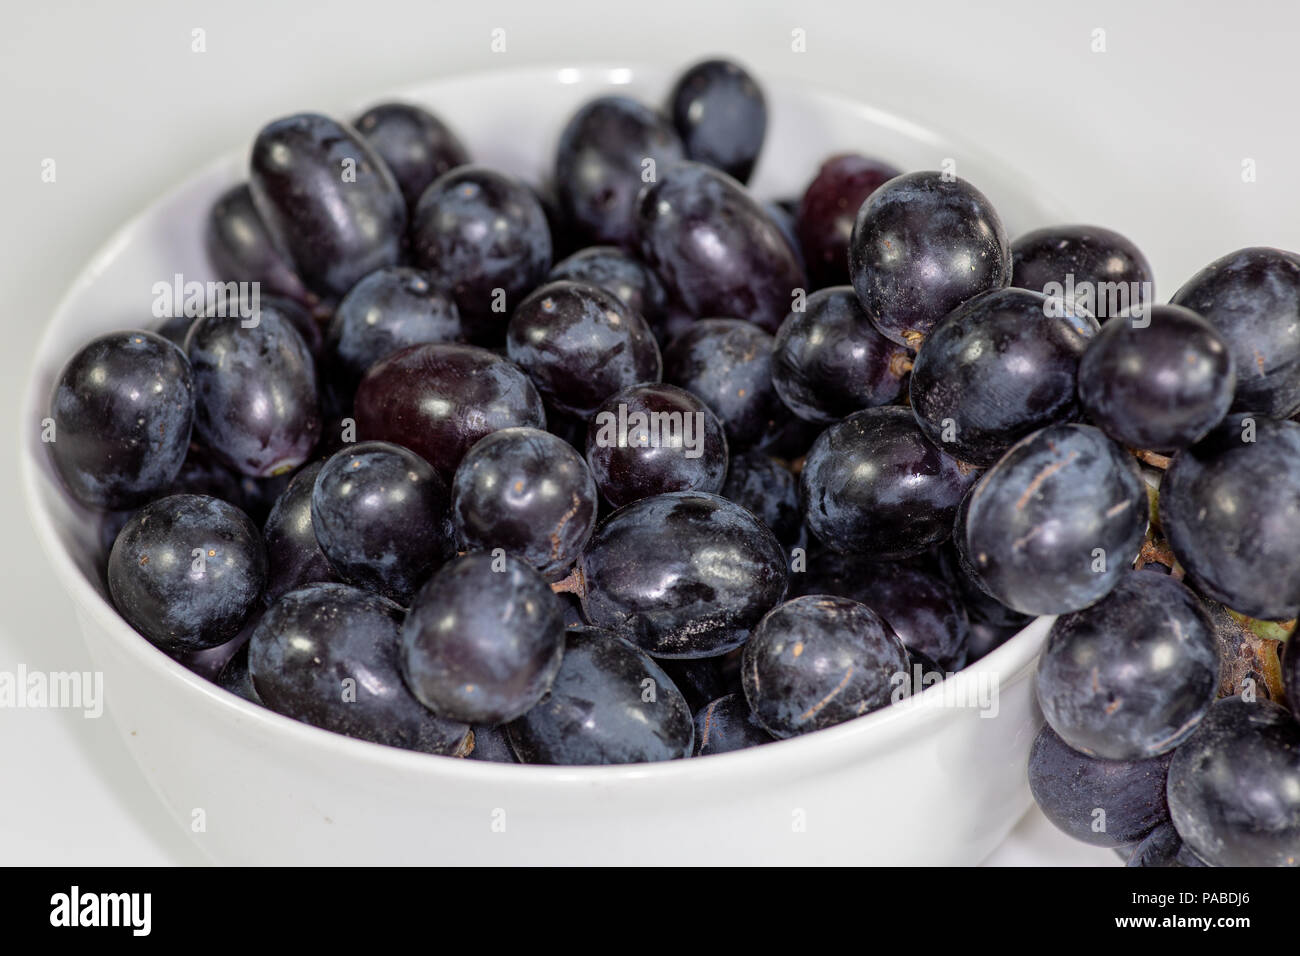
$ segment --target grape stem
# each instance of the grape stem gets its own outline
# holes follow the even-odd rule
[[[568,593],[573,594],[580,598],[584,597],[586,593],[585,577],[580,567],[575,567],[569,575],[559,581],[552,583],[551,588],[554,593]]]
[[[1139,449],[1130,449],[1131,453],[1139,460],[1158,469],[1163,470],[1167,469],[1172,461],[1171,457],[1158,454],[1150,451]]]

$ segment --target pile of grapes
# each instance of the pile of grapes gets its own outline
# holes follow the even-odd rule
[[[205,224],[211,263],[226,293],[196,314],[95,338],[65,365],[51,395],[49,453],[68,493],[104,516],[107,588],[121,615],[152,644],[230,691],[298,720],[375,743],[473,759],[555,764],[642,762],[715,754],[815,731],[882,708],[986,655],[1037,615],[1057,615],[1036,676],[1045,722],[1028,770],[1038,804],[1060,828],[1149,866],[1300,863],[1300,653],[1281,653],[1300,602],[1300,256],[1262,247],[1218,259],[1157,305],[1148,261],[1130,241],[1106,229],[1060,225],[1009,241],[995,208],[971,183],[944,172],[904,172],[859,154],[829,157],[799,199],[761,203],[745,189],[768,125],[763,91],[739,65],[714,59],[683,73],[662,112],[620,95],[587,102],[562,129],[550,182],[533,184],[476,163],[451,129],[421,107],[387,102],[346,123],[308,113],[270,122],[254,139],[247,180],[219,197]]]

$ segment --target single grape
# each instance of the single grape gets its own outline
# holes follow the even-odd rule
[[[319,438],[322,429],[314,359],[289,317],[277,306],[263,302],[253,327],[246,327],[244,318],[209,315],[195,322],[187,337],[186,349],[194,375],[195,405],[194,432],[221,460],[243,475],[261,478],[285,473],[305,461]]]
[[[938,575],[918,566],[895,563],[874,562],[829,552],[809,561],[807,573],[796,576],[798,590],[805,594],[829,594],[854,600],[872,609],[888,624],[910,652],[918,652],[946,671],[960,670],[965,664],[970,633],[970,622],[955,590]]]
[[[809,450],[801,475],[801,499],[809,528],[826,547],[841,551],[855,551],[864,557],[901,558],[920,553],[950,536],[958,505],[978,473],[945,453],[927,440],[906,408],[891,406],[863,410],[826,429]]]
[[[1024,614],[1058,614],[1082,609],[1101,599],[1114,587],[1136,559],[1148,525],[1148,496],[1134,461],[1095,427],[1068,423],[1043,429],[1018,442],[973,488],[954,535],[980,585],[998,601]]]
[[[593,414],[610,395],[632,385],[661,380],[662,362],[657,342],[645,320],[611,293],[597,286],[560,280],[539,287],[516,307],[507,327],[507,356],[527,373],[545,399],[563,411],[585,418]]]
[[[500,429],[515,426],[545,428],[546,420],[541,399],[528,377],[513,364],[480,347],[456,344],[430,344],[405,348],[374,365],[359,384],[354,403],[357,433],[361,438],[388,441],[407,447],[430,463],[448,481],[464,455],[481,437]]]
[[[1297,866],[1300,862],[1300,725],[1285,708],[1263,699],[1251,703],[1236,695],[1216,702],[1191,738],[1175,751],[1169,770],[1168,799],[1172,821],[1182,839],[1193,852],[1212,866]]]
[[[1130,240],[1112,230],[1086,225],[1060,225],[1035,230],[1020,237],[1011,245],[1013,286],[1068,300],[1075,309],[1089,313],[1103,323],[1126,309],[1154,305],[1153,274],[1147,259]]]
[[[451,292],[468,333],[487,339],[498,335],[515,304],[544,279],[551,266],[552,249],[550,229],[539,201],[528,187],[511,176],[480,166],[459,166],[435,180],[422,195],[412,216],[411,251],[415,264],[429,271],[432,281]]]
[[[610,396],[589,420],[586,450],[586,458],[599,491],[615,508],[649,496],[678,491],[720,492],[725,482],[728,463],[728,448],[723,426],[703,402],[685,390],[670,385],[654,384],[629,387]]]
[[[1110,847],[1128,846],[1141,840],[1158,826],[1170,820],[1164,791],[1173,753],[1138,761],[1116,761],[1097,759],[1073,750],[1048,726],[1043,726],[1031,747],[1028,766],[1029,785],[1038,807],[1052,824],[1075,839],[1095,846]]]
[[[820,424],[835,422],[861,409],[894,403],[902,393],[913,361],[908,350],[878,333],[850,286],[821,289],[808,297],[803,310],[789,313],[776,334],[771,360],[772,382],[783,403],[801,419]]]
[[[316,296],[307,290],[292,267],[275,247],[272,239],[255,206],[248,182],[242,182],[225,190],[209,210],[204,239],[206,253],[218,277],[227,281],[260,283],[263,292],[277,294],[308,303],[314,302]]]
[[[767,525],[783,545],[791,547],[799,540],[803,527],[798,495],[798,478],[785,466],[761,451],[750,451],[731,456],[726,480],[721,495],[749,510]]]
[[[264,524],[263,535],[268,561],[268,575],[264,598],[269,605],[287,592],[312,583],[338,582],[340,578],[318,543],[312,517],[312,495],[317,476],[324,465],[324,461],[315,461],[301,468],[292,478],[273,506]]]
[[[696,713],[694,720],[695,735],[694,756],[703,756],[740,750],[772,742],[775,738],[763,728],[754,717],[745,698],[742,693],[733,693],[710,702]]]
[[[1186,307],[1207,320],[1227,343],[1237,375],[1233,412],[1257,412],[1277,418],[1288,418],[1300,410],[1300,255],[1278,249],[1258,247],[1239,250],[1220,258],[1196,274],[1173,295],[1172,304]]]
[[[217,677],[216,682],[221,688],[243,699],[261,706],[265,706],[254,686],[249,668],[249,640],[240,646],[223,667]]]
[[[353,125],[390,169],[400,188],[408,207],[414,207],[427,186],[450,169],[470,163],[468,151],[452,131],[436,116],[415,105],[389,101],[372,107],[358,117]]]
[[[564,628],[560,604],[543,578],[527,564],[514,556],[477,552],[454,559],[443,566],[415,596],[402,629],[403,671],[408,685],[420,701],[439,715],[476,724],[497,725],[528,712],[547,694],[560,667],[564,646]]]
[[[464,724],[438,717],[421,705],[404,685],[400,670],[399,637],[404,612],[397,604],[377,594],[338,583],[319,583],[289,592],[274,603],[260,621],[249,644],[248,665],[255,691],[265,706],[285,716],[350,737],[399,748],[444,755],[463,755],[469,747],[469,728]]]
[[[598,501],[596,487],[583,457],[562,439],[538,429],[518,427],[499,430],[476,442],[459,465],[451,487],[453,523],[459,548],[472,551],[501,548],[524,559],[549,580],[557,580],[572,566],[595,527]]]
[[[586,546],[578,564],[583,583],[583,611],[590,624],[624,634],[655,657],[694,658],[718,656],[742,644],[760,618],[784,596],[787,584],[785,555],[773,533],[749,511],[718,496],[693,492],[679,492],[642,499],[618,510],[601,523]]]
[[[1211,326],[1190,310],[1177,306],[1153,306],[1145,316],[1117,318],[1107,323],[1086,350],[1078,371],[1079,398],[1089,418],[1115,440],[1140,449],[1171,451],[1196,443],[1226,416],[1233,399],[1236,378],[1233,360],[1225,342]]]
[[[457,307],[448,294],[436,286],[426,272],[405,267],[389,267],[370,274],[354,285],[337,305],[326,334],[326,345],[334,368],[348,385],[354,386],[374,364],[392,354],[412,345],[463,341],[465,337]]]
[[[563,659],[549,693],[539,704],[507,726],[506,731],[517,756],[524,764],[593,765],[644,763],[690,757],[694,734],[690,708],[667,674],[641,650],[612,634],[592,627],[567,631]]]
[[[1098,327],[1094,319],[1082,313],[1063,314],[1053,308],[1062,304],[1025,289],[1009,288],[983,294],[959,306],[933,328],[916,357],[910,384],[910,401],[918,422],[927,436],[954,457],[982,466],[995,463],[1014,443],[1042,427],[1078,419],[1080,411],[1076,391],[1078,365]]]
[[[729,60],[714,59],[701,62],[686,70],[678,80],[669,97],[671,116],[689,158],[716,167],[742,183],[748,180],[758,159],[766,132],[767,114],[765,98],[756,80],[739,65]]]
[[[807,282],[799,261],[780,228],[736,181],[709,166],[697,163],[682,163],[660,171],[658,179],[643,191],[637,203],[641,257],[656,271],[667,289],[693,317],[718,316],[748,320],[773,333],[792,306],[795,290],[806,288]]]
[[[195,388],[191,367],[182,351],[158,335],[142,331],[122,331],[99,336],[81,348],[60,371],[50,397],[47,447],[55,468],[67,490],[83,505],[103,509],[128,509],[166,491],[177,476],[187,455],[195,407]]]
[[[449,517],[450,496],[446,484],[426,461],[408,449],[387,442],[370,441],[343,448],[324,463],[315,480],[310,501],[311,520],[320,549],[343,581],[371,590],[405,605],[436,568],[454,553]]]
[[[252,147],[249,183],[253,202],[277,249],[285,255],[305,284],[314,292],[327,297],[341,295],[365,275],[381,267],[397,264],[408,213],[398,183],[379,154],[353,129],[319,114],[298,114],[272,122],[261,129]]]
[[[1162,481],[1159,506],[1161,522],[1171,548],[1197,590],[1247,616],[1269,620],[1288,620],[1300,612],[1300,567],[1294,559],[1296,541],[1300,539],[1300,473],[1294,465],[1300,457],[1300,423],[1270,420],[1262,415],[1231,414],[1203,440],[1177,455]]]
[[[135,513],[117,536],[108,563],[108,586],[114,604],[125,620],[150,641],[169,652],[217,647],[236,635],[260,599],[267,575],[266,555],[256,526],[237,507],[218,499],[196,495],[174,495],[155,500]]]
[[[1003,224],[988,199],[968,183],[937,172],[916,172],[897,177],[876,189],[858,211],[849,245],[848,273],[865,310],[884,337],[915,350],[942,317],[977,294],[1008,286],[1011,274],[1011,256]]]
[[[564,280],[597,286],[617,296],[627,308],[643,317],[652,327],[662,319],[668,306],[667,294],[655,273],[632,254],[616,246],[591,246],[574,253],[556,264],[548,277],[551,282]]]
[[[1037,700],[1048,723],[1070,747],[1091,756],[1113,760],[1143,760],[1172,750],[1190,736],[1217,696],[1219,673],[1218,647],[1211,619],[1189,588],[1171,577],[1135,570],[1124,575],[1109,594],[1086,609],[1056,618],[1037,666]]]
[[[753,323],[732,319],[703,319],[695,322],[675,338],[664,354],[664,380],[696,395],[720,420],[726,432],[729,449],[740,449],[759,444],[777,431],[789,416],[773,385],[771,371],[773,338]]]
[[[564,127],[559,140],[555,163],[555,180],[558,205],[571,223],[592,243],[632,247],[637,240],[636,209],[637,197],[646,181],[647,161],[653,164],[651,171],[656,176],[686,156],[680,138],[665,118],[644,105],[626,97],[605,96],[584,104]]]
[[[741,671],[744,694],[757,721],[775,737],[787,738],[838,724],[889,705],[898,680],[908,678],[908,656],[900,640],[874,611],[852,600],[828,595],[804,595],[777,606],[760,621],[744,648]]]
[[[859,154],[846,153],[832,156],[825,161],[803,195],[797,209],[797,235],[807,262],[810,277],[817,288],[849,284],[848,249],[856,217],[861,206],[877,188],[902,172],[887,164]]]

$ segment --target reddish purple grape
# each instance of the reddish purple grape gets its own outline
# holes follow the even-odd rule
[[[902,173],[892,166],[859,154],[847,153],[833,156],[825,161],[803,195],[797,214],[797,234],[812,281],[817,288],[849,284],[848,248],[855,220],[862,205],[878,187]]]

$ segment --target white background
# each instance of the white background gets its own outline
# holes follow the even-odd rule
[[[11,450],[0,472],[0,669],[88,670],[71,612],[45,566],[20,505],[16,464],[18,396],[37,337],[63,289],[117,225],[211,157],[244,142],[269,118],[305,109],[325,110],[435,75],[528,63],[633,62],[683,63],[705,54],[727,52],[763,74],[809,78],[1001,154],[1050,188],[1077,217],[1127,233],[1149,255],[1162,299],[1203,264],[1240,246],[1265,244],[1300,250],[1300,135],[1297,106],[1300,5],[1283,2],[939,2],[678,2],[310,0],[292,4],[261,2],[0,2],[0,100],[4,147],[0,152],[0,407],[0,447]],[[200,859],[140,779],[110,725],[57,711],[1,711],[0,862],[67,864],[193,863]],[[1111,864],[1114,854],[1073,844],[1034,813],[990,862]],[[490,32],[505,28],[507,52],[490,53]],[[807,53],[791,52],[791,30],[806,30]],[[191,53],[191,30],[206,30],[206,53]],[[56,159],[57,182],[41,183],[41,162]],[[1242,165],[1253,159],[1258,181],[1243,182]],[[1105,32],[1105,52],[1093,52],[1097,29]]]

